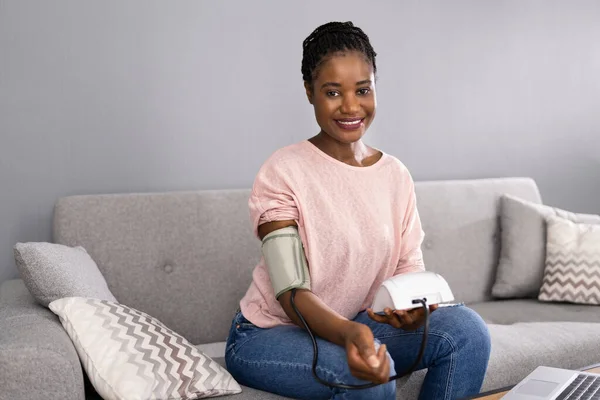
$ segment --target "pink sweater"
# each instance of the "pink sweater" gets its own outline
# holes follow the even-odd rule
[[[398,274],[424,269],[420,247],[424,237],[416,205],[413,180],[407,168],[397,159],[385,153],[379,161],[368,167],[350,166],[327,155],[307,140],[279,149],[263,164],[255,180],[249,202],[251,220],[256,236],[258,226],[263,223],[280,220],[295,220],[303,243],[310,273],[312,292],[334,311],[350,320],[370,306],[376,291],[384,280]],[[253,281],[240,303],[241,311],[248,320],[260,327],[266,328],[291,322],[274,296],[265,262],[262,258],[253,271]]]

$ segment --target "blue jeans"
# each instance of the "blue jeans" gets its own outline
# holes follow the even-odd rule
[[[311,339],[305,331],[295,326],[282,326],[266,329],[255,327],[239,311],[233,320],[226,347],[226,367],[239,384],[293,398],[350,400],[359,399],[396,399],[396,380],[373,388],[356,390],[332,389],[317,382],[312,375],[313,348]],[[439,308],[431,314],[427,346],[418,369],[429,368],[418,398],[425,400],[457,399],[479,393],[487,367],[490,351],[490,340],[487,326],[477,313],[463,305]],[[414,363],[419,351],[423,328],[413,331],[406,331],[372,321],[365,312],[360,312],[354,320],[370,327],[378,344],[386,344],[391,364],[391,375],[405,371]],[[317,338],[319,353],[317,372],[320,378],[330,382],[353,384],[367,383],[352,376],[346,361],[345,349],[333,343]]]

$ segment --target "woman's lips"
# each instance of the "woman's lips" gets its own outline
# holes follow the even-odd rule
[[[341,129],[350,130],[355,130],[361,128],[363,125],[364,118],[353,118],[349,119],[343,119],[333,120],[336,122],[337,126],[341,128]]]

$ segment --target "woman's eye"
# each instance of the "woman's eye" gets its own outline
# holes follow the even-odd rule
[[[327,94],[328,97],[333,97],[338,96],[338,92],[334,91],[328,91]]]
[[[361,88],[363,89],[359,89],[358,92],[361,95],[368,95],[366,94],[370,93],[370,89],[368,88]]]

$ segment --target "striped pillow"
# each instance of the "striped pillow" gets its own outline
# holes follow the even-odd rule
[[[56,300],[49,304],[49,308],[59,316],[61,322],[74,344],[87,375],[97,392],[105,399],[117,400],[126,399],[195,399],[240,393],[241,387],[226,370],[179,335],[168,328],[156,319],[144,313],[116,302],[82,297],[69,297]]]
[[[577,223],[559,217],[553,216],[547,220],[547,242],[545,268],[542,286],[539,293],[538,299],[542,301],[551,301],[598,305],[600,304],[600,225]]]

